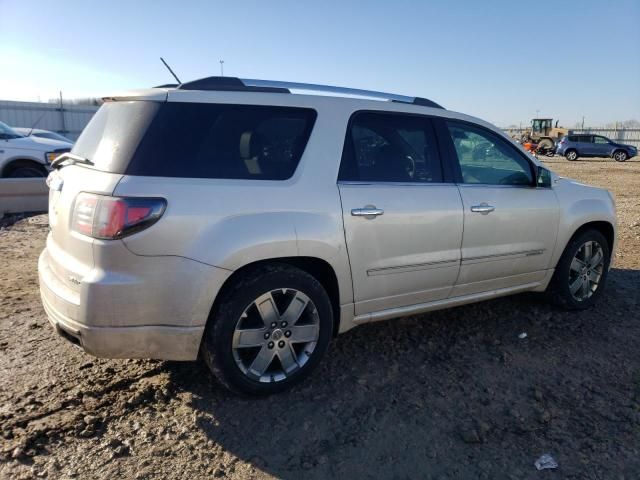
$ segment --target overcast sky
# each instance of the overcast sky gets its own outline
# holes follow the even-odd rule
[[[120,1],[76,1],[0,0],[0,99],[47,100],[62,90],[65,97],[102,96],[119,89],[145,87],[173,81],[158,59],[165,57],[183,81],[220,73],[219,59],[224,59],[225,75],[349,86],[431,98],[447,108],[475,115],[502,126],[527,122],[537,114],[560,119],[560,125],[572,126],[585,116],[585,124],[594,125],[640,117],[640,0],[493,1],[384,1],[374,2],[324,1],[306,2]]]

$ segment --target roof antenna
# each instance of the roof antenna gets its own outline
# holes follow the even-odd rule
[[[182,83],[174,72],[164,59],[161,56],[160,59],[165,66],[178,83],[178,84],[182,84]]]

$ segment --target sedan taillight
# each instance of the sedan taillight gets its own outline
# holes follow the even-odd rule
[[[76,198],[72,219],[72,229],[79,233],[98,239],[108,240],[121,238],[147,228],[159,220],[166,208],[166,200],[161,198],[115,197],[85,193],[80,193]]]

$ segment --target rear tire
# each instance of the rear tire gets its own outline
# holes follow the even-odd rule
[[[608,276],[610,261],[610,247],[605,237],[597,230],[589,229],[575,236],[567,245],[557,265],[551,281],[547,289],[547,294],[553,303],[568,310],[581,310],[591,307],[602,294]],[[588,251],[592,252],[590,260]]]
[[[618,162],[624,162],[628,159],[628,155],[625,151],[621,150],[618,150],[613,153],[613,158]]]
[[[579,158],[578,155],[577,151],[575,149],[571,149],[565,152],[565,158],[570,161],[574,161],[578,159]]]
[[[329,297],[320,283],[307,272],[286,264],[275,263],[251,268],[243,273],[222,291],[212,311],[202,340],[201,351],[205,362],[221,383],[234,392],[249,395],[262,396],[280,392],[305,379],[317,366],[327,350],[333,334],[333,312]]]

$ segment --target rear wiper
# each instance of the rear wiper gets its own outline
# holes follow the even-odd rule
[[[51,168],[61,168],[62,162],[67,162],[67,164],[71,165],[79,163],[90,165],[95,165],[92,161],[86,158],[73,154],[69,152],[65,152],[59,156],[54,160],[50,164]]]

